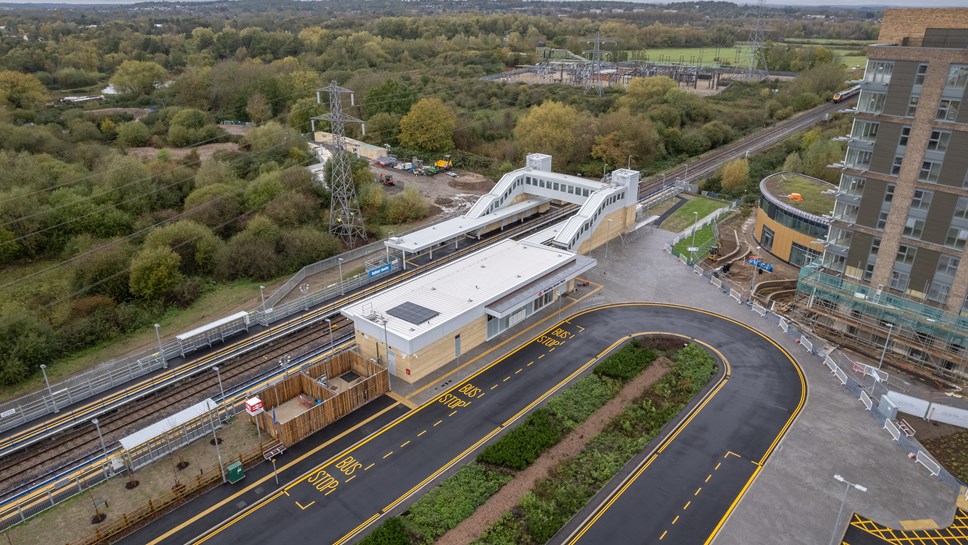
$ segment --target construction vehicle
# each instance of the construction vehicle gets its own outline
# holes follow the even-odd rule
[[[708,257],[709,261],[716,262],[720,257],[720,250],[719,246],[713,246],[709,248]]]
[[[388,186],[394,186],[395,182],[392,175],[386,174],[380,174],[379,178],[379,182],[383,185]]]
[[[433,166],[439,170],[437,171],[446,171],[452,169],[452,162],[448,159],[442,159],[444,160],[439,160],[435,162]]]

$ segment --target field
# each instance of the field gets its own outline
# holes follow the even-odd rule
[[[627,51],[630,60],[648,61],[670,63],[681,63],[693,65],[700,64],[704,66],[718,66],[720,62],[730,66],[748,66],[750,61],[750,50],[746,47],[708,47],[706,48],[676,48]],[[862,67],[866,65],[866,56],[863,51],[864,42],[859,42],[855,48],[846,44],[836,43],[831,49],[841,57],[841,62],[849,68]]]
[[[692,199],[681,207],[662,223],[661,228],[665,230],[677,233],[682,231],[694,223],[697,217],[700,220],[714,211],[727,205],[727,203],[702,197],[697,197]]]

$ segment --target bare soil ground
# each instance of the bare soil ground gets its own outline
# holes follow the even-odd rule
[[[392,194],[400,192],[407,187],[414,187],[432,203],[441,209],[441,213],[447,213],[464,208],[468,208],[476,201],[479,196],[488,192],[494,186],[494,182],[479,174],[455,169],[451,171],[458,175],[455,179],[443,173],[431,176],[422,176],[399,170],[380,167],[374,165],[370,167],[378,179],[381,174],[392,176],[396,184],[392,186],[384,186],[388,193]]]
[[[563,461],[576,456],[589,441],[605,429],[609,422],[624,411],[626,407],[671,369],[673,364],[668,358],[660,357],[649,368],[624,386],[617,396],[608,402],[581,425],[571,432],[558,444],[540,456],[531,466],[516,474],[515,478],[475,511],[472,515],[437,541],[437,545],[460,545],[472,542],[480,536],[484,530],[499,519],[503,514],[519,504],[525,494],[531,490],[537,481],[548,476],[551,469]]]
[[[162,459],[136,471],[133,477],[139,481],[139,486],[130,490],[126,489],[127,477],[115,477],[7,531],[8,536],[13,544],[51,543],[55,541],[51,536],[65,536],[60,542],[79,538],[95,531],[97,526],[91,524],[91,518],[94,514],[94,499],[99,503],[99,512],[107,514],[107,521],[117,520],[124,514],[144,505],[151,499],[156,499],[170,492],[176,481],[183,483],[193,479],[202,471],[208,471],[218,466],[216,447],[210,443],[211,433],[174,454]],[[255,448],[259,444],[258,431],[243,413],[217,432],[222,441],[219,446],[223,462],[227,465],[242,452]],[[186,461],[190,464],[180,471],[176,469],[178,461]],[[268,438],[263,432],[263,440]]]

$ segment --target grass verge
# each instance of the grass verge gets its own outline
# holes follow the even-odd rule
[[[712,225],[708,225],[695,232],[695,237],[689,236],[681,240],[672,247],[683,256],[689,257],[690,253],[687,248],[694,246],[702,249],[706,243],[716,237]],[[704,257],[701,253],[697,253],[697,260]]]
[[[718,209],[727,206],[727,203],[721,201],[700,197],[696,197],[691,199],[681,207],[662,223],[661,228],[665,230],[677,233],[682,231],[695,223],[697,216],[700,221],[706,216]]]

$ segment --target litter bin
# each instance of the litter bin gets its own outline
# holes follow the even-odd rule
[[[227,467],[227,478],[230,483],[234,484],[242,480],[245,476],[241,462],[236,461]]]

